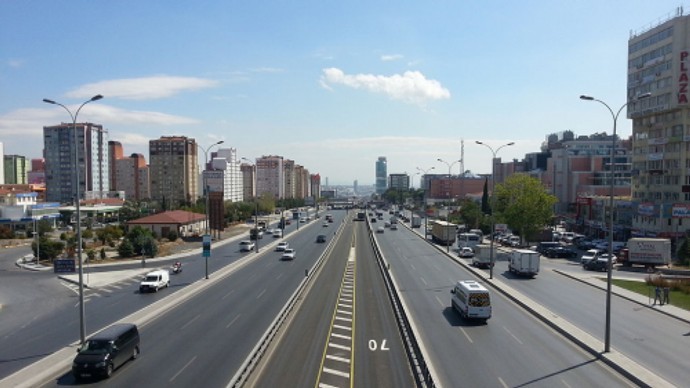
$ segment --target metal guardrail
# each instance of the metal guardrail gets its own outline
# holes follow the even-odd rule
[[[389,272],[389,268],[385,265],[381,251],[374,237],[369,220],[366,221],[370,239],[376,255],[377,262],[385,283],[389,297],[391,301],[400,333],[404,343],[409,362],[413,372],[417,386],[434,388],[435,384],[428,367],[407,315],[402,306],[399,294],[393,285],[393,282]]]

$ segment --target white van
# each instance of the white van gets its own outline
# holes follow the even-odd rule
[[[450,291],[452,295],[451,300],[452,308],[458,311],[464,319],[476,319],[485,321],[490,318],[492,312],[490,294],[486,288],[477,282],[472,280],[466,280],[462,281],[458,281],[454,288]]]
[[[149,292],[157,292],[160,288],[169,287],[170,281],[169,272],[164,270],[158,270],[147,273],[142,281],[141,281],[139,289],[140,293]]]

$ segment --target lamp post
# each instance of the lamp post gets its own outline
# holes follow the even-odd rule
[[[254,197],[255,205],[255,240],[255,252],[259,254],[259,250],[258,217],[258,200],[255,195]],[[247,161],[250,165],[254,166],[254,173],[255,177],[254,182],[256,182],[256,164],[254,163],[250,160],[244,157],[240,159]],[[256,194],[256,186],[254,190]]]
[[[453,166],[457,163],[461,162],[461,160],[457,160],[452,162],[452,163],[447,162],[440,158],[438,158],[437,161],[441,162],[447,165],[448,167],[448,189],[447,194],[449,202],[450,203],[452,203],[451,191],[452,187],[451,176],[451,170]],[[448,253],[450,249],[450,245],[446,245],[447,247],[447,251]],[[446,244],[448,244],[447,241]]]
[[[428,172],[436,168],[432,166],[426,170],[419,167],[415,167],[422,173],[423,173],[422,177],[424,180],[425,186],[427,186],[423,188],[424,192],[424,199],[423,207],[425,219],[425,240],[427,236],[428,224],[427,208],[426,210],[427,203],[428,180],[427,176]],[[421,178],[420,180],[420,189],[421,187]]]
[[[207,174],[205,172],[203,175],[203,181],[205,200],[205,215],[206,219],[205,232],[205,238],[209,239],[210,244],[210,220],[209,197],[209,190]],[[225,143],[221,140],[203,149],[198,143],[195,143],[199,149],[201,149],[204,153],[205,161],[204,172],[208,171],[208,152],[212,147]],[[205,278],[209,280],[208,265],[208,258],[210,252],[208,254],[204,254],[205,258]]]
[[[490,146],[480,141],[476,141],[476,144],[485,146],[491,151],[493,155],[492,164],[492,184],[491,199],[490,212],[491,210],[490,218],[491,222],[490,239],[490,274],[489,278],[492,279],[493,278],[494,256],[494,237],[495,221],[494,212],[495,190],[495,173],[494,169],[496,156],[498,152],[504,147],[511,146],[515,144],[514,142],[510,142],[499,147],[495,150]]]
[[[83,274],[82,251],[82,239],[80,213],[80,181],[79,154],[79,146],[76,125],[79,112],[88,103],[102,99],[102,95],[99,94],[92,97],[80,105],[74,114],[64,105],[53,100],[45,99],[41,100],[46,103],[60,106],[67,111],[72,119],[73,139],[75,149],[74,152],[74,167],[76,171],[75,176],[75,199],[77,238],[77,252],[78,268],[79,290],[79,305],[80,327],[80,343],[85,343],[85,317],[84,294]]]
[[[613,236],[614,232],[614,186],[615,164],[615,152],[616,142],[617,120],[619,115],[626,106],[630,103],[642,99],[650,97],[652,93],[645,93],[623,104],[615,114],[608,104],[596,98],[586,95],[581,95],[580,99],[587,101],[595,101],[600,103],[606,107],[611,114],[613,121],[613,128],[612,143],[610,155],[610,188],[609,192],[610,196],[609,201],[609,224],[607,272],[606,310],[605,315],[605,343],[604,352],[610,352],[611,312],[612,275]]]

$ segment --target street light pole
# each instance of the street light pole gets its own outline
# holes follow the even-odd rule
[[[258,199],[256,196],[256,187],[254,188],[255,194],[254,198],[255,204],[255,222],[254,220],[255,226],[255,252],[259,254],[259,250],[258,217]],[[254,166],[254,182],[256,182],[256,175],[257,173],[256,168],[256,164],[254,163],[250,160],[244,157],[240,159],[247,161],[250,165]],[[298,226],[299,228],[299,223]]]
[[[60,106],[67,111],[72,119],[73,139],[75,149],[74,154],[74,162],[76,171],[75,176],[75,207],[77,215],[76,219],[77,235],[77,253],[78,267],[79,289],[79,305],[80,327],[80,342],[82,345],[85,341],[85,317],[84,294],[83,274],[82,251],[82,239],[80,213],[80,178],[79,157],[79,146],[76,125],[78,115],[81,109],[88,103],[102,99],[102,95],[98,94],[81,104],[74,114],[64,105],[53,100],[45,99],[41,100],[46,103]]]
[[[451,176],[451,172],[452,166],[453,166],[457,163],[461,162],[461,160],[454,161],[451,163],[449,163],[438,157],[437,161],[441,162],[447,165],[448,167],[448,190],[447,194],[449,202],[450,203],[452,203],[451,191],[452,189]],[[447,251],[448,253],[450,249],[450,245],[446,245],[447,247]],[[448,242],[445,243],[448,244]],[[455,240],[454,238],[453,241]]]
[[[515,144],[514,142],[510,142],[499,147],[495,150],[490,146],[480,141],[476,141],[475,143],[487,147],[491,151],[493,155],[492,164],[492,184],[491,199],[490,212],[491,210],[490,218],[491,222],[490,239],[490,274],[489,278],[493,280],[494,254],[494,239],[495,219],[494,215],[495,189],[495,161],[497,153],[504,147],[511,146]]]
[[[587,101],[595,101],[604,105],[611,114],[613,121],[613,128],[612,143],[610,155],[610,163],[611,175],[610,173],[609,224],[607,274],[606,308],[605,317],[605,343],[604,352],[610,352],[611,312],[612,276],[613,240],[614,228],[614,186],[615,164],[615,155],[617,123],[618,116],[629,103],[642,99],[650,97],[652,93],[645,93],[629,101],[622,105],[615,114],[608,104],[596,98],[586,95],[581,95],[580,99]]]
[[[205,226],[205,234],[210,240],[210,224],[209,193],[208,178],[206,172],[203,175],[203,182],[205,198],[205,215],[206,219]],[[208,151],[213,147],[224,143],[224,141],[222,140],[208,146],[205,150],[197,143],[195,143],[199,149],[200,149],[204,152],[205,160],[204,172],[208,171]],[[209,280],[208,263],[208,255],[205,255],[205,278]]]
[[[428,219],[426,205],[427,207],[427,191],[428,187],[425,187],[422,189],[424,190],[423,207],[425,219],[424,232],[425,241],[427,237],[428,225]],[[419,171],[423,173],[422,178],[424,178],[424,180],[425,186],[428,186],[427,177],[428,171],[435,169],[433,166],[425,170],[419,167],[416,167]],[[421,187],[421,178],[420,180],[420,189]]]

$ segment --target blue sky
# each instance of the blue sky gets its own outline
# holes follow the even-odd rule
[[[516,145],[501,149],[498,155],[504,160],[522,159],[525,153],[538,151],[547,134],[569,130],[581,135],[611,131],[612,119],[603,106],[578,100],[580,94],[590,94],[618,109],[625,102],[627,47],[630,32],[646,29],[672,15],[683,2],[673,1],[442,1],[156,1],[7,0],[0,2],[0,137],[5,153],[39,158],[42,151],[42,126],[72,121],[64,110],[40,101],[49,97],[74,109],[97,93],[105,97],[84,107],[78,119],[104,125],[111,139],[123,143],[125,154],[142,153],[148,161],[148,140],[177,134],[192,137],[204,148],[220,140],[237,150],[239,156],[253,159],[262,155],[280,155],[295,161],[333,184],[373,184],[377,157],[387,156],[389,173],[418,173],[417,167],[447,174],[448,166],[436,160],[460,160],[461,139],[464,139],[464,168],[478,174],[491,172],[491,152],[474,141],[480,140],[496,148],[512,140]],[[618,124],[619,134],[626,137],[631,134],[631,121],[621,118]]]

